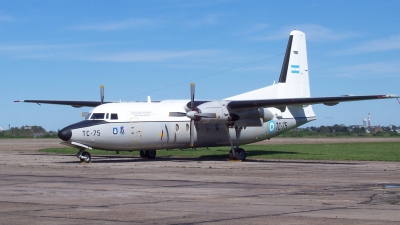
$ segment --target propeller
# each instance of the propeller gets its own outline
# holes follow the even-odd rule
[[[172,117],[181,117],[185,116],[189,118],[190,118],[190,147],[193,148],[194,146],[194,133],[195,121],[200,119],[203,118],[216,118],[216,113],[201,113],[200,109],[195,108],[194,95],[195,97],[195,84],[191,83],[190,87],[191,97],[190,107],[190,111],[186,112],[169,112],[169,116]]]
[[[191,95],[191,111],[188,112],[187,115],[191,120],[190,121],[190,147],[193,148],[194,146],[194,142],[193,138],[194,134],[194,129],[193,131],[195,116],[194,105],[195,86],[195,84],[193,83],[191,83],[190,87]],[[188,116],[192,114],[194,115],[191,117]]]
[[[105,103],[104,102],[104,85],[101,85],[100,88],[100,96],[101,104]]]

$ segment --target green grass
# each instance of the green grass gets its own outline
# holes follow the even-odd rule
[[[277,145],[249,145],[241,146],[246,150],[248,159],[280,159],[313,160],[344,160],[367,161],[400,161],[400,142],[383,142],[381,143],[349,143],[327,144],[299,144]],[[227,158],[229,149],[229,147],[213,147],[208,150],[205,148],[198,148],[195,150],[189,149],[181,150],[177,149],[169,150],[161,150],[157,152],[157,156],[162,157],[180,157],[199,158],[216,157]],[[48,149],[41,149],[40,152],[63,154],[76,154],[77,150],[73,148],[50,148]],[[89,150],[92,155],[115,155],[115,151]],[[121,150],[120,155],[139,155],[138,151],[129,152]]]

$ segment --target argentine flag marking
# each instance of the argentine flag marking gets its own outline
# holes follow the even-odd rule
[[[291,65],[291,73],[294,73],[299,74],[300,73],[299,69],[299,65]]]

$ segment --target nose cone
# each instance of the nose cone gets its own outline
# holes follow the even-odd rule
[[[66,128],[62,128],[64,129],[58,131],[58,137],[64,141],[67,141],[71,139],[72,135],[72,133],[71,128],[67,127]]]

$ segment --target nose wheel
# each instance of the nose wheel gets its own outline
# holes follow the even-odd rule
[[[86,149],[80,149],[77,154],[76,156],[79,158],[81,163],[85,162],[86,163],[91,163],[91,154],[88,152],[84,150]]]

